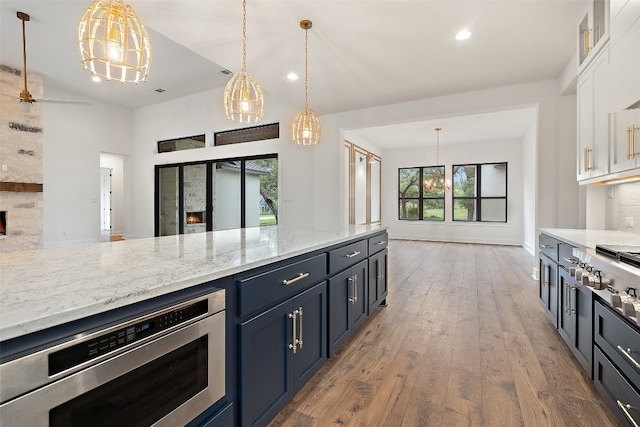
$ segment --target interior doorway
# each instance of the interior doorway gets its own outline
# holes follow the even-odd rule
[[[111,190],[112,168],[106,168],[100,167],[100,216],[101,232],[108,231],[111,235],[111,202],[112,192]]]
[[[103,241],[111,241],[124,239],[124,233],[128,219],[125,215],[125,168],[127,157],[122,155],[110,153],[100,153],[100,231]]]

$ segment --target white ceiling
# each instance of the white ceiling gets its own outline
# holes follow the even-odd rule
[[[533,108],[523,108],[521,109],[452,117],[358,129],[346,133],[347,140],[352,133],[383,150],[402,148],[417,148],[436,144],[437,134],[434,128],[441,128],[440,135],[440,146],[459,144],[491,142],[512,140],[520,142],[536,123],[537,111]]]
[[[298,26],[301,19],[313,20],[313,28],[309,30],[310,106],[320,115],[447,94],[558,77],[576,50],[575,28],[578,15],[584,4],[584,0],[408,0],[247,0],[248,70],[264,88],[267,109],[270,95],[302,107],[304,100],[304,31]],[[90,0],[0,0],[0,63],[22,68],[20,20],[15,17],[18,10],[31,14],[31,21],[27,23],[28,68],[43,75],[45,82],[74,93],[81,98],[94,98],[133,108],[167,100],[225,85],[229,78],[219,72],[223,67],[236,73],[242,66],[241,26],[242,12],[241,0],[129,0],[150,33],[154,55],[148,81],[135,86],[111,82],[93,83],[88,72],[81,69],[76,45],[77,21]],[[462,42],[454,40],[455,32],[467,27],[474,33],[470,39]],[[284,77],[292,70],[302,78],[292,83]],[[162,88],[167,91],[158,95],[155,88]]]

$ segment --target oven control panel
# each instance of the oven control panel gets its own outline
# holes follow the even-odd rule
[[[162,332],[168,329],[208,313],[208,300],[202,300],[193,304],[177,309],[150,315],[142,319],[138,318],[130,324],[125,324],[114,330],[94,337],[88,337],[85,341],[49,354],[48,367],[49,377],[78,365],[109,353],[133,343]]]

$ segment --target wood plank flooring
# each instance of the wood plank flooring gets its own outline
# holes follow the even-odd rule
[[[537,298],[537,282],[530,277],[534,258],[521,247],[391,240],[389,250],[389,288],[388,307],[379,308],[355,334],[340,352],[323,367],[269,426],[430,426],[587,426],[602,427],[618,425],[562,339],[546,316]]]

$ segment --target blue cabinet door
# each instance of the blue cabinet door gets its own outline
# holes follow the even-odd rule
[[[575,306],[573,303],[573,279],[565,269],[559,267],[558,282],[559,293],[558,298],[558,323],[557,325],[558,331],[568,345],[572,348],[572,343],[575,327]]]
[[[352,267],[352,281],[351,285],[354,289],[355,295],[352,295],[351,312],[352,332],[356,330],[366,319],[368,316],[368,264],[367,260],[364,260]]]
[[[368,294],[368,313],[371,314],[386,298],[388,291],[387,266],[388,264],[388,253],[387,248],[383,250],[369,259],[369,271]]]
[[[352,267],[330,278],[328,282],[329,292],[329,355],[335,354],[339,348],[350,336],[357,327],[365,321],[368,315],[368,265],[368,260],[365,259]]]
[[[327,359],[326,311],[327,305],[327,283],[323,282],[240,325],[240,378],[241,426],[266,426],[293,397],[298,390],[317,372]],[[294,321],[295,329],[296,349],[294,354]]]
[[[266,426],[293,397],[293,378],[290,374],[292,351],[288,346],[292,343],[293,323],[289,315],[293,310],[292,300],[289,300],[239,325],[240,355],[240,388],[239,392],[241,405],[240,416],[242,426]]]
[[[293,373],[294,391],[296,392],[317,372],[327,359],[327,324],[326,319],[327,297],[326,282],[322,282],[294,298],[293,303],[293,309],[299,311],[298,317],[297,334],[298,339],[302,342],[293,357]]]
[[[335,354],[338,348],[347,340],[351,333],[351,302],[350,302],[352,290],[351,281],[351,269],[348,269],[330,278],[328,282],[329,302],[329,355]]]

